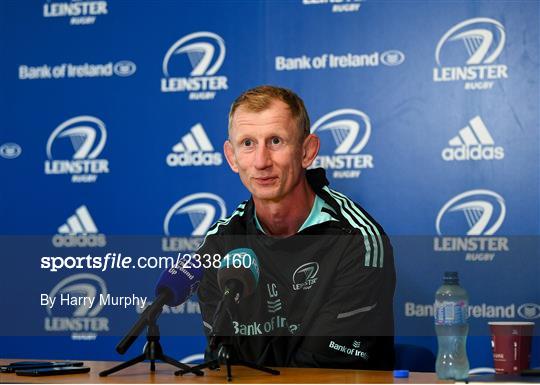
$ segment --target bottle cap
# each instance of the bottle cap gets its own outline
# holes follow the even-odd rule
[[[409,371],[407,370],[394,370],[393,372],[394,378],[408,378],[409,376]]]
[[[443,279],[444,283],[456,284],[459,283],[459,279],[458,272],[446,272],[444,273],[444,277]]]

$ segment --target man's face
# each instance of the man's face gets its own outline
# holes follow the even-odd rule
[[[232,169],[239,174],[243,183],[255,199],[278,202],[298,185],[304,173],[303,169],[308,167],[305,160],[304,142],[296,121],[292,116],[287,105],[280,101],[274,101],[267,110],[259,112],[252,112],[241,106],[234,112],[229,139],[224,146],[226,157]]]

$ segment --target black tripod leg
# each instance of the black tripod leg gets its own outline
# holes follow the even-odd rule
[[[219,361],[217,360],[212,360],[207,362],[191,367],[191,370],[199,370],[203,369],[208,368],[211,370],[213,370],[219,368]]]
[[[181,370],[177,371],[174,373],[176,376],[185,374],[190,372],[199,371],[203,369],[208,368],[212,370],[217,366],[219,369],[219,364],[217,360],[213,360],[189,368],[189,370]]]
[[[132,366],[145,360],[146,359],[145,354],[140,354],[142,355],[137,356],[134,358],[118,365],[110,369],[100,372],[99,375],[100,377],[104,377],[131,366]]]
[[[188,373],[192,372],[198,376],[204,376],[203,372],[198,369],[195,369],[195,367],[191,367],[170,357],[166,355],[160,355],[159,359],[182,370],[179,372],[184,372],[180,374]]]
[[[228,382],[232,381],[231,362],[230,364],[230,362],[227,358],[226,362],[227,374],[227,380]]]
[[[252,369],[258,370],[261,371],[274,375],[278,375],[281,373],[277,370],[273,369],[256,364],[251,362],[243,361],[238,361],[238,364],[243,365]]]
[[[150,364],[150,368],[151,372],[155,372],[155,361],[153,360],[151,360]]]

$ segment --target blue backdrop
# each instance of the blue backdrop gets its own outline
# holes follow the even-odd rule
[[[432,324],[434,294],[445,270],[457,270],[471,300],[469,354],[472,367],[492,365],[487,322],[496,320],[537,321],[540,317],[540,231],[539,46],[540,5],[533,1],[389,1],[359,0],[301,1],[161,1],[9,0],[0,2],[0,112],[3,120],[0,126],[0,231],[2,242],[1,297],[2,313],[1,356],[94,359],[120,359],[113,347],[140,314],[141,308],[78,306],[48,309],[40,303],[41,295],[61,292],[151,296],[160,269],[44,269],[42,257],[119,254],[126,256],[171,256],[194,249],[210,223],[230,213],[248,194],[222,156],[229,105],[242,91],[263,83],[289,87],[303,97],[322,145],[316,165],[326,168],[333,187],[358,201],[386,228],[394,245],[398,281],[395,304],[397,340],[436,348]],[[165,350],[178,359],[201,353],[204,346],[198,305],[194,299],[163,314],[160,324]],[[535,336],[533,364],[539,365],[539,339]],[[129,353],[138,353],[144,338]]]

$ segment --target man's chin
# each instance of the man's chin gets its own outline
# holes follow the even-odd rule
[[[254,199],[258,200],[262,200],[271,201],[278,199],[279,195],[278,193],[278,189],[274,186],[264,187],[263,188],[259,187],[253,188],[251,192]]]

